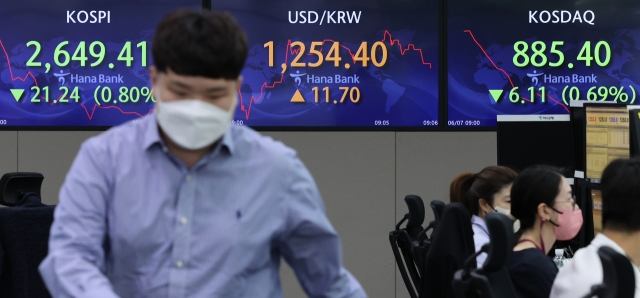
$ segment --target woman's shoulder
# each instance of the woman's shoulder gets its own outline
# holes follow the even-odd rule
[[[557,272],[558,270],[551,258],[541,252],[538,249],[532,248],[522,250],[518,251],[513,251],[509,259],[508,264],[509,270],[512,270],[520,268],[527,270],[541,270],[551,272]]]

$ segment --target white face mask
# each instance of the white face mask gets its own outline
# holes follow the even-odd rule
[[[510,209],[503,208],[498,206],[497,206],[493,209],[497,212],[506,215],[513,220],[515,219],[514,226],[513,225],[514,232],[517,232],[520,228],[520,222],[511,215],[510,210]]]
[[[159,92],[156,97],[155,110],[156,118],[160,127],[167,136],[178,145],[186,149],[194,150],[201,149],[212,144],[224,135],[230,127],[230,123],[234,115],[238,100],[234,100],[229,111],[220,108],[212,104],[196,99],[185,99],[168,102],[162,102]]]

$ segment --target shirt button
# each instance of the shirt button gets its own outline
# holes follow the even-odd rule
[[[182,261],[180,261],[176,262],[177,269],[178,268],[182,268],[184,264],[183,263]]]
[[[167,147],[165,146],[163,146],[162,150],[166,153],[169,151]]]
[[[192,177],[190,176],[192,175],[187,175],[186,178],[187,181],[190,181]]]
[[[182,217],[180,220],[181,223],[183,224],[187,224],[188,221],[186,217]]]

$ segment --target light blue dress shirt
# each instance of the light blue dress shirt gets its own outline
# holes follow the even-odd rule
[[[474,234],[473,238],[475,246],[475,251],[477,252],[486,244],[490,242],[488,230],[485,220],[481,218],[474,214],[471,219],[472,227]],[[486,260],[488,254],[484,253],[479,254],[476,259],[477,261],[477,268],[481,268]]]
[[[99,298],[106,297],[172,297],[230,297],[265,298],[282,297],[279,270],[281,256],[290,264],[303,288],[310,297],[367,297],[359,283],[342,265],[341,245],[338,235],[327,218],[322,200],[312,177],[293,150],[248,128],[233,126],[215,149],[191,168],[170,154],[160,137],[154,114],[142,119],[119,126],[86,141],[82,146],[62,187],[51,230],[48,255],[38,269],[53,297]]]

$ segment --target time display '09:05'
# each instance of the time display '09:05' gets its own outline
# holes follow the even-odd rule
[[[87,47],[87,42],[83,41],[79,42],[75,49],[69,47],[69,41],[62,41],[56,47],[53,54],[53,60],[58,67],[65,67],[75,60],[82,67],[98,67],[105,60],[107,51],[104,43],[97,41],[91,42]],[[117,60],[123,62],[127,67],[131,67],[134,62],[132,42],[127,41],[120,50]],[[31,41],[26,44],[27,47],[34,47],[35,49],[31,57],[26,64],[27,67],[38,67],[42,66],[42,62],[37,61],[40,55],[42,47],[40,43],[36,41]],[[140,66],[147,67],[147,42],[143,41],[136,44],[136,48],[141,52]],[[48,73],[51,66],[49,63],[45,63],[46,71]],[[111,62],[108,67],[112,69],[116,66]],[[93,57],[93,61],[89,62],[89,56]]]

